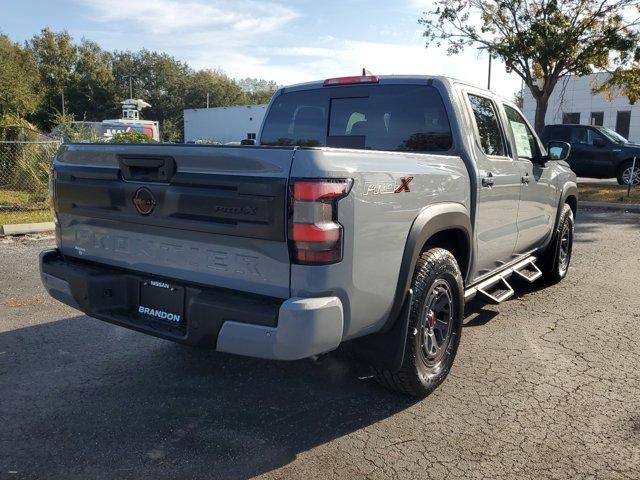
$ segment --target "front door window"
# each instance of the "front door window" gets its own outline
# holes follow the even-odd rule
[[[505,104],[505,110],[511,131],[514,137],[516,154],[518,158],[523,159],[531,160],[539,155],[539,148],[535,136],[521,115],[513,108]]]

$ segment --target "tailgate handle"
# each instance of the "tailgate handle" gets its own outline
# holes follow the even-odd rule
[[[168,183],[176,170],[175,160],[171,157],[161,157],[155,156],[151,157],[139,156],[119,156],[120,171],[124,180],[133,181]]]
[[[151,168],[159,168],[165,164],[164,159],[158,159],[136,158],[122,158],[122,164],[128,167],[136,168],[136,167],[153,169]]]

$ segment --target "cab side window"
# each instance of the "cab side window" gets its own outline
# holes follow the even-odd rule
[[[472,109],[478,130],[480,144],[485,154],[495,156],[505,156],[505,148],[495,105],[491,100],[477,95],[468,94],[469,101]]]
[[[594,144],[594,139],[598,139],[604,142],[604,137],[600,134],[591,129],[584,127],[573,127],[571,133],[571,144],[579,144],[593,146]]]
[[[570,143],[575,144],[588,144],[588,130],[583,127],[573,127],[571,130],[571,134]]]
[[[596,140],[600,142],[606,142],[605,138],[599,133],[594,130],[590,129],[588,131],[588,141],[589,145],[595,145],[596,141]]]
[[[538,144],[534,135],[524,119],[515,109],[507,105],[504,105],[505,110],[511,131],[515,141],[515,148],[517,157],[520,158],[531,160],[539,155],[539,149]]]
[[[542,135],[542,139],[543,143],[547,143],[550,141],[558,141],[571,142],[570,133],[570,128],[565,126],[559,125],[552,125],[544,128]]]

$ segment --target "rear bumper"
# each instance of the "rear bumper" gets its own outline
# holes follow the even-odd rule
[[[162,338],[190,345],[215,346],[218,351],[269,359],[296,360],[327,352],[336,348],[342,340],[343,326],[343,310],[341,301],[336,297],[279,299],[223,289],[209,288],[170,281],[185,287],[184,322],[180,327],[148,319],[137,314],[140,282],[146,280],[167,280],[161,278],[62,257],[56,249],[43,251],[40,256],[41,282],[52,297],[93,317],[118,325]]]

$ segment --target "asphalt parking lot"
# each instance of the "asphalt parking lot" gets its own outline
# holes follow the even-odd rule
[[[640,479],[640,215],[579,211],[573,263],[566,281],[549,289],[520,285],[517,297],[496,307],[474,303],[467,312],[461,345],[452,374],[442,387],[425,400],[416,401],[385,391],[335,353],[320,362],[276,363],[230,356],[181,346],[90,319],[47,298],[39,284],[36,256],[52,240],[0,240],[0,478],[121,479],[201,478],[375,478],[493,478]]]

